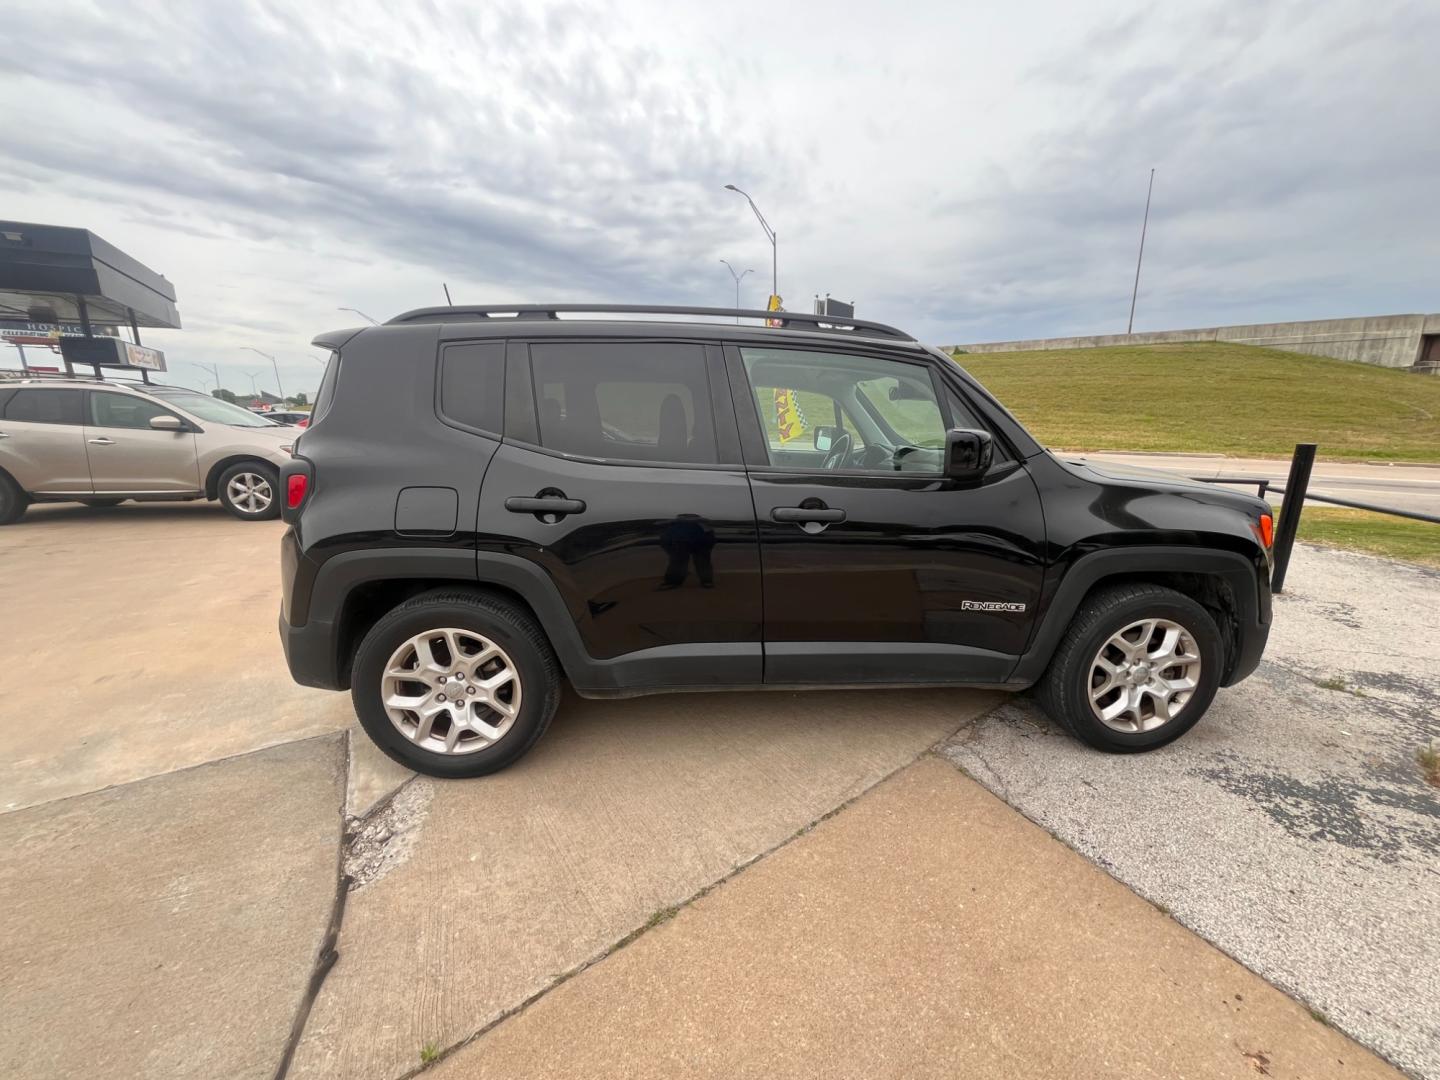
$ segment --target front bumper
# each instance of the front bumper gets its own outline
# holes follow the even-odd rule
[[[1253,604],[1242,600],[1240,610],[1236,612],[1236,651],[1234,659],[1220,685],[1224,687],[1232,686],[1246,678],[1254,672],[1263,654],[1271,628],[1272,605],[1268,571],[1259,577]]]

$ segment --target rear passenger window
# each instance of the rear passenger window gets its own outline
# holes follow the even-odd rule
[[[503,429],[505,342],[487,342],[447,346],[442,353],[440,384],[440,407],[443,415],[467,427],[498,434]]]
[[[564,453],[607,459],[684,464],[715,464],[718,459],[704,349],[699,345],[659,343],[577,343],[531,344],[530,353],[541,446]]]
[[[77,390],[43,389],[21,389],[16,391],[5,406],[4,419],[17,422],[61,424],[79,426],[82,422],[82,393]]]

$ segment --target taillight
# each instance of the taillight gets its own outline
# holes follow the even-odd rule
[[[303,473],[292,473],[287,480],[287,509],[296,510],[304,500],[308,487],[308,476]]]
[[[1259,521],[1258,532],[1263,546],[1268,550],[1273,546],[1273,517],[1269,512],[1261,515]]]

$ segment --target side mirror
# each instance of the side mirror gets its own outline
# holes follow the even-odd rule
[[[149,421],[149,427],[154,430],[176,432],[184,430],[185,425],[178,417],[167,414],[153,416]]]
[[[977,479],[988,470],[993,460],[993,438],[989,432],[971,429],[954,429],[946,433],[944,468],[945,475],[951,479],[968,480]]]
[[[818,425],[813,430],[814,449],[823,452],[828,452],[837,440],[844,432],[843,427],[835,426]]]

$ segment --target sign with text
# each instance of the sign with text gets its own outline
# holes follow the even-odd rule
[[[61,337],[59,341],[62,356],[70,363],[162,372],[167,370],[163,352],[155,349],[130,343],[118,338],[100,337],[89,338]]]

